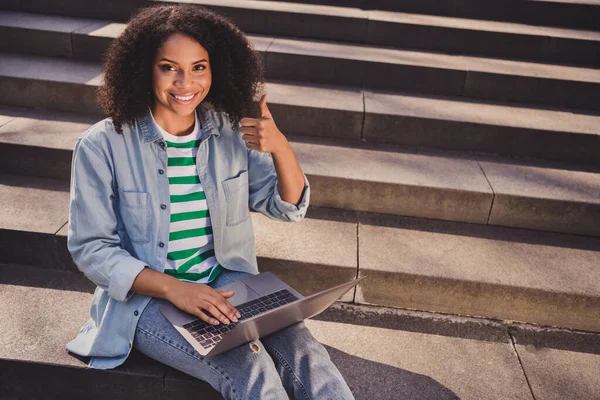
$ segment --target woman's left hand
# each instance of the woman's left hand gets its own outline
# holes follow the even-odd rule
[[[274,154],[290,150],[289,143],[281,131],[277,127],[267,106],[266,101],[267,96],[265,93],[261,98],[260,103],[261,117],[258,119],[245,117],[240,120],[241,125],[240,130],[242,134],[242,138],[246,143],[247,148],[261,152],[268,152]]]

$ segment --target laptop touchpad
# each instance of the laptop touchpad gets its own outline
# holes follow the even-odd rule
[[[244,283],[242,281],[238,281],[215,289],[218,291],[234,291],[235,295],[227,299],[233,306],[238,306],[236,305],[242,304],[260,297],[257,293]]]

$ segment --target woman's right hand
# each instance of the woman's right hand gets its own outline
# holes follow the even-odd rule
[[[236,292],[232,291],[223,292],[216,290],[205,284],[192,283],[188,282],[178,281],[175,287],[170,290],[166,299],[183,311],[196,316],[208,323],[215,325],[219,323],[228,324],[232,321],[237,322],[240,315],[227,299],[233,296]],[[207,315],[206,311],[211,314]]]

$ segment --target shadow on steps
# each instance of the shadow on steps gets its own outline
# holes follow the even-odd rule
[[[460,399],[457,395],[449,389],[430,377],[387,365],[356,357],[329,346],[325,346],[334,362],[346,380],[357,400],[364,399],[393,400],[400,398],[410,400],[421,400],[436,399],[440,400],[453,399]]]

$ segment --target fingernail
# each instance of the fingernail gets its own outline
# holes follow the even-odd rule
[[[229,324],[231,322],[227,319],[225,319],[224,322],[225,324]]]
[[[238,312],[236,312],[236,315],[239,319],[241,316],[242,315]]]
[[[238,318],[237,317],[233,317],[232,319],[234,322],[238,322]]]
[[[218,325],[219,323],[219,321],[217,320],[215,320],[211,323],[214,325]]]

